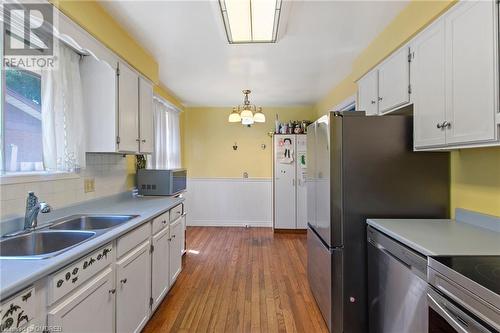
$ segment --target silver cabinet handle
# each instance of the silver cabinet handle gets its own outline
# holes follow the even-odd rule
[[[147,141],[144,139],[140,140],[144,143]]]
[[[468,333],[468,330],[464,327],[462,326],[463,324],[454,318],[454,316],[447,311],[446,307],[440,304],[439,303],[433,296],[428,293],[427,298],[429,302],[429,306],[433,309],[447,321],[457,332],[464,333]],[[464,326],[468,326],[466,322]]]
[[[377,102],[375,100],[371,100],[371,104],[375,104]]]
[[[439,129],[440,129],[444,126],[440,123],[439,123],[435,126]]]
[[[381,101],[384,99],[382,97],[378,97],[378,100]]]
[[[125,278],[119,281],[123,284],[126,284],[127,282],[127,278]]]
[[[171,239],[175,238],[176,235],[172,235],[172,238]]]
[[[140,139],[138,138],[137,137],[136,142],[140,142]]]
[[[117,289],[112,289],[108,291],[110,292],[108,293],[112,294],[115,294],[116,290]]]
[[[162,223],[165,224],[168,222],[165,220],[163,220]]]
[[[451,127],[451,123],[447,121],[444,121],[442,125],[443,128],[449,128]]]

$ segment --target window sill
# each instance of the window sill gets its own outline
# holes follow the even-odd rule
[[[23,183],[36,182],[57,180],[64,179],[76,179],[80,178],[80,174],[67,172],[19,172],[17,173],[9,173],[0,175],[0,185],[14,184]]]

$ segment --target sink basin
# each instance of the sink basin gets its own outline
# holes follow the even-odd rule
[[[0,257],[6,259],[10,258],[33,259],[39,259],[54,256],[72,247],[93,237],[97,233],[88,231],[36,231],[25,234],[0,240]]]
[[[74,215],[55,222],[49,229],[62,230],[93,230],[106,229],[110,228],[115,227],[138,216],[136,215]]]

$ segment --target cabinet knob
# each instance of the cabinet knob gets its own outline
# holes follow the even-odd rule
[[[442,127],[445,128],[449,128],[451,127],[451,123],[447,121],[445,121],[444,123],[443,121]]]
[[[444,126],[440,123],[439,123],[435,126],[439,129],[440,129]]]
[[[165,220],[163,220],[162,223],[165,224],[168,222]]]
[[[137,137],[136,142],[140,142],[140,139],[138,138]]]
[[[141,140],[143,144],[144,143],[147,141],[144,139]]]
[[[108,293],[112,294],[115,294],[116,290],[117,289],[112,289],[108,291],[110,292]]]
[[[381,101],[384,99],[382,97],[378,97],[378,100]]]
[[[119,281],[123,284],[126,284],[127,280],[127,278],[125,278]]]
[[[377,102],[375,100],[371,100],[371,104],[375,104]]]
[[[172,239],[175,238],[176,235],[174,235],[176,234],[172,235]]]

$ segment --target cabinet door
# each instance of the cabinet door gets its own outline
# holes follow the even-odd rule
[[[137,152],[139,148],[138,141],[138,133],[139,129],[138,124],[138,114],[139,102],[138,98],[139,92],[138,83],[139,75],[123,63],[119,63],[118,96],[118,130],[119,142],[118,147],[119,151],[130,152]]]
[[[366,115],[374,115],[378,114],[378,70],[373,70],[358,81],[358,110],[365,111]]]
[[[182,240],[181,233],[182,230],[181,217],[174,222],[170,224],[170,269],[170,286],[174,283],[182,268],[182,256],[181,252],[182,248],[181,243]]]
[[[150,242],[148,240],[132,251],[117,263],[117,284],[116,319],[116,331],[121,333],[138,332],[142,329],[149,317],[150,309],[149,301],[151,296],[151,288],[150,267],[151,263],[150,252]]]
[[[185,252],[186,250],[186,213],[183,213],[183,215],[181,219],[181,252],[182,256]]]
[[[151,84],[142,77],[139,80],[139,117],[140,132],[139,130],[140,138],[140,153],[153,153],[153,140],[154,136],[153,121],[153,88]]]
[[[296,162],[297,156],[295,140],[295,135],[276,135],[274,138],[274,211],[274,228],[279,229],[296,229]]]
[[[492,140],[495,136],[495,114],[498,95],[497,76],[497,61],[498,63],[496,24],[496,1],[464,1],[456,5],[446,16],[446,39],[447,59],[446,63],[447,91],[447,120],[450,124],[446,131],[448,144]]]
[[[114,301],[113,276],[113,271],[109,267],[86,284],[80,287],[77,292],[71,294],[65,298],[48,312],[48,325],[54,327],[60,327],[62,332],[82,333],[99,332],[114,332],[114,326],[113,305]]]
[[[383,113],[405,104],[409,103],[409,63],[408,59],[409,49],[408,47],[403,47],[397,51],[379,66],[379,98],[379,113]]]
[[[439,20],[421,33],[412,43],[411,47],[413,59],[411,64],[412,80],[412,89],[414,105],[414,144],[416,148],[424,147],[428,147],[445,144],[445,130],[441,125],[445,120],[445,89],[446,85],[445,80],[445,26],[443,20]]]
[[[297,135],[296,138],[297,153],[296,172],[296,203],[297,208],[296,215],[296,229],[307,229],[307,189],[306,185],[307,171],[307,135]]]
[[[168,227],[163,229],[155,235],[153,237],[153,243],[154,249],[152,253],[152,296],[153,300],[152,311],[157,307],[168,291],[170,284],[169,268],[170,250],[169,245],[170,247],[169,237],[170,231]]]

